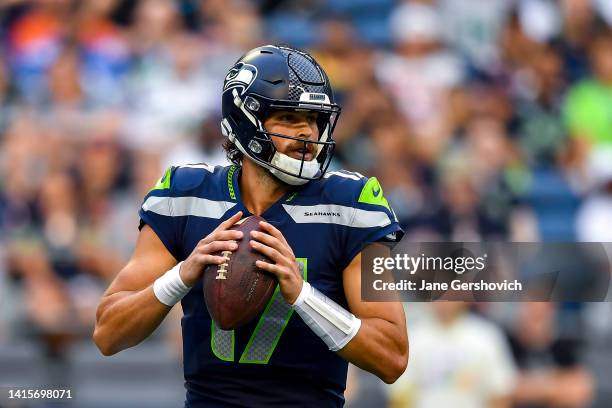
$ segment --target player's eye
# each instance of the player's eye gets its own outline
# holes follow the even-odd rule
[[[304,115],[299,114],[290,112],[284,113],[278,115],[276,119],[281,122],[291,124],[295,124],[300,123],[305,121],[309,124],[316,123],[318,115],[315,113]]]
[[[307,115],[307,119],[308,123],[312,124],[317,123],[318,117],[319,116],[315,113],[314,113]]]

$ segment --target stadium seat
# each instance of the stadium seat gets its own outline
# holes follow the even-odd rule
[[[138,346],[109,357],[103,357],[91,342],[86,341],[73,347],[69,355],[69,363],[71,368],[72,386],[76,390],[75,401],[79,407],[90,408],[103,406],[124,407],[142,406],[163,408],[177,405],[177,401],[184,401],[183,374],[179,357],[172,353],[167,344],[154,339],[146,341]],[[110,388],[113,393],[107,393]]]
[[[315,24],[306,17],[283,13],[279,13],[266,19],[267,37],[272,38],[273,40],[286,43],[296,47],[306,48],[316,42],[318,31]]]
[[[577,208],[579,204],[579,200],[570,187],[559,172],[551,168],[541,168],[534,171],[531,189],[527,195],[527,200],[534,210],[538,220],[541,238],[544,241],[573,241],[575,237],[574,221]]]

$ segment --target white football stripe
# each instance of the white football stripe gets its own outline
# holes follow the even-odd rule
[[[283,204],[284,208],[291,217],[297,223],[322,223],[335,224],[358,228],[364,228],[383,227],[391,224],[391,221],[386,213],[381,211],[370,211],[346,206],[329,204],[329,205],[300,206]]]
[[[195,197],[167,197],[149,196],[142,206],[143,211],[150,211],[161,215],[174,217],[179,216],[195,216],[218,219],[222,217],[227,211],[237,204],[233,202],[208,200],[203,198]]]

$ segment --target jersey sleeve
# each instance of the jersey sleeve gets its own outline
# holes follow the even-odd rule
[[[174,217],[173,208],[174,195],[173,182],[176,176],[176,167],[169,167],[155,185],[144,198],[143,203],[139,211],[140,221],[139,230],[146,224],[155,232],[169,252],[178,260],[182,259],[181,243],[182,229],[184,229],[184,217]]]
[[[352,205],[354,213],[353,214],[350,228],[346,230],[343,265],[347,266],[358,253],[362,251],[367,244],[380,241],[395,242],[399,240],[403,236],[403,232],[392,209],[384,196],[382,188],[379,182],[374,176],[368,179],[364,178],[360,180],[355,192]]]

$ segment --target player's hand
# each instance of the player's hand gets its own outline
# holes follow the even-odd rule
[[[238,247],[236,241],[242,239],[243,235],[242,231],[229,230],[229,228],[242,218],[242,212],[240,211],[222,223],[206,237],[200,240],[189,256],[183,263],[180,270],[180,275],[185,285],[192,287],[202,276],[207,265],[214,264],[218,265],[228,261],[227,257],[213,255],[214,253],[224,251],[235,251]]]
[[[293,304],[297,298],[302,288],[303,282],[302,275],[298,267],[294,253],[282,234],[279,230],[267,222],[261,221],[260,226],[262,231],[251,231],[251,239],[250,243],[251,247],[269,258],[274,263],[268,263],[260,260],[256,261],[256,266],[275,275],[279,283],[281,293],[284,298],[289,304]]]

